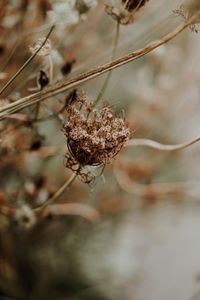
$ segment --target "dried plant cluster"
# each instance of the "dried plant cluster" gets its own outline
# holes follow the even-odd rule
[[[0,0],[0,216],[0,299],[25,300],[61,300],[66,299],[81,300],[152,299],[144,296],[146,285],[139,296],[134,294],[142,277],[138,270],[148,261],[146,247],[153,236],[151,229],[155,226],[161,232],[167,218],[157,223],[155,208],[169,201],[177,200],[180,208],[184,201],[200,199],[199,179],[194,182],[194,176],[199,175],[197,146],[191,146],[200,141],[198,124],[200,72],[199,67],[198,34],[193,39],[191,32],[183,33],[189,28],[195,33],[199,32],[200,14],[200,0],[87,0],[18,0],[14,1]],[[140,240],[140,223],[145,224],[151,212],[154,218],[152,227],[141,231],[151,230],[148,238]],[[145,248],[136,259],[132,259],[133,253]],[[197,149],[181,153],[186,147]],[[129,220],[137,222],[136,227],[129,224]],[[126,225],[122,224],[127,216]]]
[[[88,101],[84,95],[76,92],[76,89],[73,93],[71,103],[68,103],[65,113],[64,133],[65,133],[67,140],[67,144],[69,152],[66,156],[66,166],[82,175],[82,179],[84,180],[85,176],[84,177],[83,167],[88,165],[93,166],[98,166],[110,163],[120,150],[128,139],[130,134],[130,131],[124,119],[117,117],[107,104],[99,108],[95,108],[93,103]],[[86,174],[85,173],[87,179],[87,172]]]

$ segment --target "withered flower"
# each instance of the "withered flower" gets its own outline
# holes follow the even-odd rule
[[[189,26],[192,32],[198,33],[199,32],[200,14],[200,1],[198,0],[189,0],[191,1],[186,1],[185,3],[181,5],[179,9],[174,10],[174,13],[177,15],[182,17],[185,21],[186,22],[192,18],[193,18],[193,21],[192,21],[190,26]]]
[[[64,132],[67,139],[67,144],[69,152],[66,156],[66,167],[70,168],[71,170],[76,171],[83,181],[88,182],[92,179],[92,175],[87,172],[87,175],[84,170],[84,166],[104,166],[112,160],[121,149],[124,144],[127,140],[130,134],[130,131],[124,119],[116,116],[116,115],[107,104],[98,109],[94,108],[92,103],[87,101],[84,95],[76,94],[75,100],[70,102],[66,110],[66,115],[65,113],[66,120],[64,124]]]
[[[110,3],[112,4],[107,4],[105,8],[106,12],[110,15],[117,21],[121,24],[126,25],[134,22],[135,18],[135,13],[139,11],[149,0],[115,0]]]

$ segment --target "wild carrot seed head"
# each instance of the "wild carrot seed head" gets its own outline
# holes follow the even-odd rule
[[[65,113],[66,119],[64,126],[64,132],[67,139],[67,145],[70,153],[67,156],[66,167],[75,170],[74,167],[79,165],[79,168],[88,165],[93,166],[104,165],[110,162],[121,149],[129,137],[130,131],[124,119],[117,117],[107,104],[98,109],[94,108],[92,103],[87,101],[85,97],[79,94],[76,100],[70,104],[68,106]]]

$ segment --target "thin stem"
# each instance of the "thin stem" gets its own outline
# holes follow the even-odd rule
[[[193,140],[188,142],[175,145],[168,145],[157,142],[153,140],[147,139],[135,139],[129,140],[126,144],[126,146],[145,146],[159,150],[164,151],[173,151],[182,150],[200,141],[200,137],[197,138]]]
[[[198,201],[199,199],[199,185],[198,181],[188,181],[166,182],[158,182],[147,184],[139,183],[130,179],[130,178],[126,172],[122,170],[115,166],[114,170],[114,174],[117,181],[120,187],[125,191],[130,194],[136,195],[140,197],[144,197],[144,196],[148,195],[148,191],[152,192],[155,196],[159,196],[168,194],[175,191],[186,192],[188,189],[188,193],[195,190],[197,192],[194,194],[190,196],[194,198],[196,193]]]
[[[78,175],[78,173],[76,172],[58,189],[56,193],[53,194],[45,203],[40,206],[37,207],[33,209],[35,213],[39,213],[49,205],[59,198],[64,192],[73,182],[76,178]],[[0,205],[0,214],[2,214],[6,216],[13,216],[16,211],[16,207],[11,206],[7,205]]]
[[[0,91],[0,96],[3,93],[18,76],[27,66],[35,57],[37,54],[42,48],[45,44],[48,38],[55,27],[55,25],[53,25],[50,29],[50,30],[47,35],[45,39],[41,45],[29,58],[24,64],[10,79],[2,88]]]
[[[118,67],[122,66],[143,56],[160,46],[170,41],[187,28],[194,22],[196,15],[190,19],[186,22],[185,22],[180,25],[174,30],[160,39],[152,42],[145,47],[136,51],[130,53],[113,61],[82,74],[70,80],[62,80],[44,89],[44,90],[31,95],[27,96],[5,106],[0,108],[0,120],[6,118],[6,116],[38,102],[43,101],[48,98],[59,94],[77,86],[87,81],[97,77],[105,73]]]
[[[6,66],[14,54],[17,48],[21,42],[21,40],[25,38],[28,35],[34,34],[45,30],[49,29],[49,25],[41,25],[43,26],[38,26],[33,28],[30,30],[26,30],[19,36],[17,36],[16,40],[14,42],[14,47],[8,55],[6,59],[1,65],[0,69],[0,73],[4,70]]]
[[[53,80],[53,63],[51,55],[48,55],[49,65],[49,83],[52,84]]]
[[[67,188],[68,187],[71,185],[76,178],[78,174],[77,173],[73,173],[71,177],[56,191],[56,193],[52,194],[54,195],[50,197],[44,204],[39,207],[35,208],[34,211],[38,211],[42,210],[52,203],[52,202],[56,202],[54,201],[61,196]]]
[[[103,95],[104,94],[109,82],[111,77],[112,71],[110,71],[108,72],[102,87],[98,95],[96,101],[95,99],[94,106],[96,106],[98,104],[101,99]],[[121,23],[117,22],[116,35],[115,34],[114,44],[113,51],[112,49],[111,61],[113,61],[115,57],[118,43],[119,37],[119,32],[120,24]]]

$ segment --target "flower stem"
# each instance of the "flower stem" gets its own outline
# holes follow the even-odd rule
[[[26,67],[35,57],[37,54],[42,48],[45,44],[48,38],[55,27],[55,25],[52,25],[45,39],[41,45],[28,59],[22,66],[10,79],[1,89],[0,92],[0,96],[3,93],[18,76]]]
[[[34,209],[36,211],[40,211],[42,210],[59,198],[64,192],[67,188],[68,187],[71,185],[76,178],[78,174],[76,173],[74,173],[53,195],[42,205],[41,206]]]
[[[94,103],[94,106],[96,106],[101,99],[103,95],[104,94],[110,80],[112,72],[112,70],[108,72],[106,76],[105,80],[101,89],[97,97],[97,98]],[[111,61],[113,61],[115,57],[118,43],[119,37],[119,32],[120,24],[121,23],[117,22],[117,26],[116,33],[115,37],[113,51],[112,49]]]

